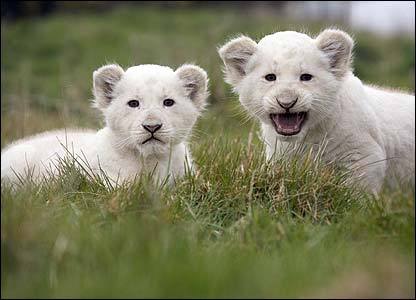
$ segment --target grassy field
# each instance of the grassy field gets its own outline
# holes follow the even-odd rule
[[[99,128],[104,123],[90,106],[93,70],[108,62],[119,62],[123,67],[146,63],[164,64],[175,67],[185,62],[196,62],[210,75],[211,105],[198,123],[191,145],[199,170],[195,176],[187,176],[173,188],[154,189],[144,177],[133,184],[107,191],[99,181],[92,181],[71,167],[64,168],[62,177],[54,179],[42,186],[28,184],[15,191],[2,184],[1,195],[1,297],[10,297],[415,297],[415,227],[414,190],[408,189],[384,191],[378,200],[345,183],[346,174],[309,156],[291,161],[283,159],[274,166],[265,163],[256,122],[245,120],[237,101],[223,81],[216,47],[239,32],[258,38],[277,30],[306,30],[315,33],[330,24],[299,24],[265,15],[240,15],[235,12],[203,10],[187,11],[130,8],[99,14],[58,15],[45,19],[34,19],[2,24],[1,79],[1,147],[22,136],[54,128],[84,127]],[[369,34],[356,32],[355,71],[363,81],[414,91],[414,40],[403,38],[380,39]]]

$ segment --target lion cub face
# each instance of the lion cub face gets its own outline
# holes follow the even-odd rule
[[[345,74],[349,71],[353,41],[346,33],[336,30],[325,30],[315,39],[299,32],[279,32],[266,36],[257,43],[247,37],[240,37],[232,40],[219,49],[219,53],[225,65],[226,81],[231,84],[240,97],[240,101],[249,113],[259,118],[261,122],[274,128],[278,138],[285,140],[302,138],[309,130],[326,118],[330,118],[335,96],[337,92]]]
[[[168,67],[153,65],[143,65],[131,67],[125,71],[118,65],[108,65],[98,69],[93,75],[94,85],[95,105],[103,112],[107,124],[119,138],[119,144],[115,147],[135,149],[144,155],[165,153],[169,150],[171,145],[176,145],[187,139],[193,126],[205,105],[208,94],[207,87],[208,79],[205,71],[195,65],[184,65],[174,71]]]

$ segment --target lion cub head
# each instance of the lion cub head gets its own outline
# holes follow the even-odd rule
[[[144,155],[165,153],[169,151],[170,147],[185,141],[190,134],[193,126],[204,107],[208,96],[207,84],[208,80],[206,72],[198,66],[192,65],[183,65],[175,71],[168,67],[156,65],[142,65],[131,67],[125,71],[118,65],[113,64],[101,67],[93,73],[93,92],[95,97],[94,104],[103,112],[107,126],[117,135],[118,139],[116,147],[134,149]]]
[[[254,115],[267,126],[272,126],[280,139],[288,140],[301,138],[310,130],[326,118],[330,118],[332,108],[335,104],[335,96],[345,76],[350,70],[353,41],[349,35],[342,31],[328,29],[319,34],[316,38],[312,38],[305,34],[290,31],[274,33],[266,36],[257,43],[246,36],[241,36],[230,41],[219,49],[219,54],[225,65],[226,81],[233,86],[235,92],[239,94],[240,101],[250,114]]]

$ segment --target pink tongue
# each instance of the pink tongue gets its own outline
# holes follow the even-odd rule
[[[296,134],[301,131],[301,126],[303,122],[305,117],[305,113],[301,112],[299,113],[290,113],[276,114],[272,115],[272,118],[276,128],[276,130],[279,134],[288,135],[292,135]]]
[[[302,118],[298,115],[300,114],[292,113],[294,114],[288,113],[286,114],[278,114],[277,117],[277,121],[281,128],[282,127],[284,129],[294,129],[300,125]]]

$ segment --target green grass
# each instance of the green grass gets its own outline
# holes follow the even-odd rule
[[[1,147],[15,139],[36,132],[59,127],[84,126],[98,128],[103,124],[98,113],[89,107],[92,71],[107,61],[116,61],[124,66],[143,63],[159,63],[175,67],[185,62],[194,61],[207,70],[211,80],[211,105],[199,122],[191,147],[200,171],[194,176],[188,176],[170,188],[155,189],[146,178],[110,191],[69,166],[63,169],[63,175],[43,185],[26,184],[17,190],[1,185],[1,279],[2,297],[346,297],[415,297],[414,189],[385,190],[377,200],[346,183],[347,175],[313,157],[292,160],[282,159],[275,166],[265,162],[256,122],[245,121],[235,97],[223,82],[220,61],[214,49],[229,37],[242,32],[258,38],[277,29],[307,29],[316,33],[327,24],[296,24],[267,16],[242,16],[230,11],[215,12],[208,10],[176,10],[136,9],[118,10],[103,14],[60,15],[47,19],[2,23],[1,110]],[[354,33],[358,41],[355,59],[355,71],[365,81],[414,91],[414,41],[404,38],[382,39],[363,33]]]

